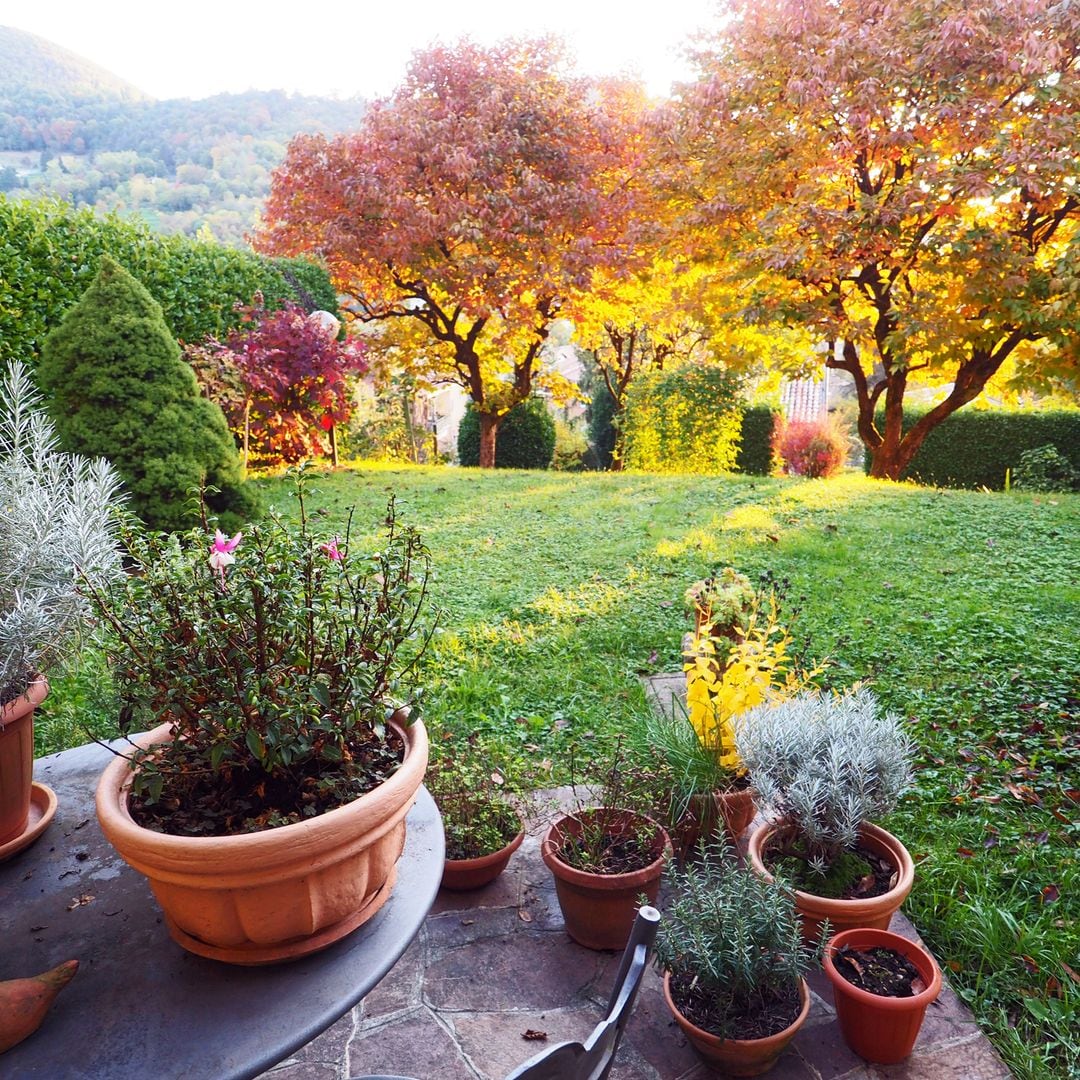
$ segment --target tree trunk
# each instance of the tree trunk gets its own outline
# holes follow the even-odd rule
[[[495,468],[495,457],[497,433],[499,424],[499,417],[490,413],[481,412],[478,414],[480,429],[479,456],[479,468]]]

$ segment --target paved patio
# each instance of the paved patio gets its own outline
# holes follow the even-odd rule
[[[593,952],[574,944],[565,933],[551,877],[539,856],[539,823],[496,883],[474,893],[441,893],[419,936],[388,977],[355,1010],[296,1055],[265,1075],[263,1080],[336,1080],[367,1073],[400,1073],[424,1080],[497,1080],[548,1044],[569,1039],[584,1039],[602,1016],[620,955]],[[828,982],[820,972],[811,978],[812,1006],[808,1022],[769,1075],[776,1080],[1001,1080],[1011,1076],[960,1000],[947,985],[927,1016],[913,1055],[902,1066],[870,1066],[847,1049],[838,1031]],[[699,1080],[718,1075],[699,1061],[672,1019],[662,997],[659,974],[649,970],[612,1072],[612,1080]],[[649,693],[662,708],[680,688],[682,676],[660,677],[648,682]],[[918,937],[908,920],[898,914],[891,928],[907,936]],[[525,1032],[545,1032],[547,1041],[527,1041]],[[563,802],[568,792],[539,793]]]

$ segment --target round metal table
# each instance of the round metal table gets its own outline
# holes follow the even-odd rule
[[[444,841],[438,810],[423,787],[407,819],[406,843],[392,897],[370,921],[330,948],[299,961],[264,967],[232,967],[187,953],[171,940],[145,879],[125,864],[102,837],[94,812],[94,792],[98,777],[111,756],[107,748],[91,744],[38,760],[34,778],[54,788],[60,803],[55,819],[36,843],[0,865],[0,980],[35,975],[71,958],[80,960],[79,973],[57,999],[38,1032],[0,1057],[0,1076],[12,1080],[34,1077],[52,1080],[247,1080],[273,1066],[329,1027],[378,983],[414,939],[436,896],[443,867]]]

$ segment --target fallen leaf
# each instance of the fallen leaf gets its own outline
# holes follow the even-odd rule
[[[1042,902],[1044,905],[1056,902],[1059,898],[1059,887],[1055,884],[1046,885],[1042,890]]]
[[[1065,962],[1061,961],[1061,966],[1066,973],[1075,983],[1080,984],[1080,975]]]
[[[770,541],[774,543],[779,543],[780,539],[779,535],[771,534],[766,534],[766,538]]]
[[[521,921],[527,923],[531,923],[533,919],[531,913],[524,909],[519,909],[518,916]]]
[[[962,971],[962,966],[959,961],[954,959],[946,960],[946,965],[951,971],[958,972]]]
[[[1038,964],[1031,957],[1024,953],[1020,958],[1026,969],[1033,975],[1039,972]]]
[[[67,910],[70,911],[90,903],[94,901],[95,896],[91,894],[83,894],[72,899],[71,903],[67,906]]]
[[[672,606],[673,602],[669,600],[665,600],[660,602],[659,606],[662,608],[669,608]]]
[[[958,854],[965,858],[969,858],[974,856],[974,852],[972,850],[965,847],[958,847],[956,850]]]
[[[526,1029],[522,1034],[522,1038],[527,1041],[545,1041],[549,1038],[547,1032],[530,1029]]]

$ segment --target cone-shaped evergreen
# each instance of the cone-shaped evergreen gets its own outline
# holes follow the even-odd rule
[[[45,342],[38,370],[39,383],[46,394],[59,437],[66,449],[92,457],[103,456],[113,463],[131,493],[131,507],[152,527],[171,531],[198,523],[192,493],[204,485],[220,490],[207,498],[208,507],[219,516],[221,527],[230,531],[255,515],[259,504],[250,488],[242,483],[239,457],[220,407],[200,396],[197,382],[164,321],[161,307],[135,278],[107,256],[94,282]]]

